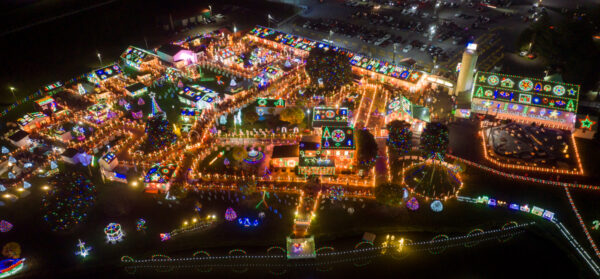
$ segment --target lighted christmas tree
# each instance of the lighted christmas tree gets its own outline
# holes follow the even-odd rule
[[[327,92],[331,92],[350,82],[351,80],[351,65],[347,56],[338,52],[330,51],[326,51],[320,48],[315,48],[310,51],[306,64],[306,72],[310,77],[313,84],[323,87]]]
[[[228,207],[225,213],[225,219],[228,221],[232,221],[236,219],[237,218],[237,214],[236,213],[233,209],[234,208]]]
[[[53,178],[51,182],[51,189],[42,199],[42,208],[44,212],[44,220],[51,226],[53,231],[60,231],[69,230],[86,219],[89,209],[93,206],[96,196],[96,191],[95,187],[89,179],[78,173],[73,172],[71,173],[60,173]]]
[[[149,93],[152,100],[152,115],[148,119],[146,125],[145,130],[147,137],[146,141],[142,148],[144,152],[150,152],[158,150],[167,146],[171,144],[176,141],[176,136],[173,132],[164,112],[160,108],[156,102],[154,93]]]
[[[449,139],[448,127],[438,122],[427,123],[427,124],[421,135],[421,146],[424,158],[431,158],[436,156],[440,156],[443,159],[446,153],[448,147]]]
[[[387,145],[403,153],[407,153],[411,147],[411,143],[412,133],[410,129],[410,124],[404,121],[394,120],[387,125],[388,132],[389,132],[388,136]]]

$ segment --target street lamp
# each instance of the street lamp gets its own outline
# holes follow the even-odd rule
[[[273,18],[272,17],[269,13],[267,18],[268,22],[268,26],[270,29],[270,23]]]
[[[103,65],[101,55],[98,51],[97,53],[97,56],[100,62],[102,68]]]
[[[9,88],[12,94],[14,99],[16,100],[16,95],[15,97],[14,91],[17,89],[11,86]]]
[[[399,45],[398,43],[394,43],[393,46],[393,64],[395,64],[395,58],[397,51],[397,49]]]
[[[434,25],[433,24],[430,28],[430,36],[429,40],[432,41],[434,36],[436,32],[436,26]]]

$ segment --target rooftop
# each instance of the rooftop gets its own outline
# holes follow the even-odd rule
[[[285,145],[275,146],[273,147],[272,158],[283,158],[298,157],[299,155],[299,148],[297,144],[293,144],[295,145]]]

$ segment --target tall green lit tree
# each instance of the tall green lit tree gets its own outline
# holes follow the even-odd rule
[[[306,64],[306,72],[310,76],[312,84],[323,88],[325,93],[328,94],[340,88],[351,81],[351,65],[349,59],[346,55],[330,50],[327,51],[321,48],[313,48],[310,52]]]
[[[145,130],[147,137],[146,141],[142,148],[144,152],[150,152],[154,151],[159,150],[175,142],[176,136],[173,132],[168,120],[163,114],[159,114],[148,118],[146,125]]]
[[[426,158],[430,158],[435,157],[438,153],[443,159],[446,154],[449,142],[449,134],[448,127],[442,123],[436,122],[427,123],[427,124],[421,135],[421,148],[423,152],[423,156]]]
[[[410,129],[410,124],[404,121],[396,120],[392,120],[387,126],[388,134],[387,145],[397,150],[401,153],[407,153],[411,148],[411,144],[412,132]]]

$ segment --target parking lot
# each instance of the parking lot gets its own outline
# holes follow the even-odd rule
[[[318,40],[331,41],[335,44],[363,54],[389,61],[402,61],[428,71],[454,72],[467,42],[474,42],[481,45],[479,63],[481,69],[489,70],[502,65],[505,51],[516,51],[505,47],[514,45],[515,38],[530,22],[529,16],[533,14],[530,10],[532,1],[522,1],[516,6],[504,1],[490,1],[509,7],[493,8],[477,3],[457,0],[435,1],[386,1],[382,0],[367,2],[351,1],[328,1],[318,4],[291,23],[278,28],[284,31],[294,33]]]

